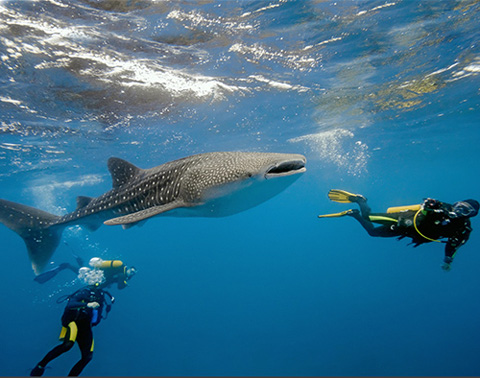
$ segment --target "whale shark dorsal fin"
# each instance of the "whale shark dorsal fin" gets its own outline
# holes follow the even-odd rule
[[[112,186],[116,189],[130,181],[139,174],[143,170],[130,163],[122,159],[114,157],[110,157],[107,164],[112,177]]]
[[[82,196],[78,196],[77,199],[77,210],[86,206],[94,199],[92,197]]]
[[[146,219],[165,212],[181,207],[188,207],[192,205],[188,205],[182,201],[175,201],[170,203],[149,208],[144,210],[118,217],[110,219],[104,222],[105,225],[126,225],[139,222]],[[125,229],[130,227],[126,226]]]

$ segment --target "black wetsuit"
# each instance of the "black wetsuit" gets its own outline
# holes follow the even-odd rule
[[[74,366],[68,374],[70,376],[78,376],[93,357],[93,339],[92,326],[99,324],[103,309],[106,304],[105,296],[110,294],[95,286],[89,286],[81,289],[68,297],[68,302],[62,317],[62,333],[63,343],[53,348],[37,365],[31,372],[31,376],[37,376],[42,375],[45,367],[48,363],[62,354],[70,350],[77,341],[81,352],[81,358]],[[86,305],[92,302],[97,302],[100,306],[94,309]]]
[[[409,210],[395,213],[370,213],[370,209],[365,201],[358,201],[362,213],[354,212],[350,215],[359,221],[359,222],[371,236],[380,237],[410,237],[415,247],[424,243],[428,243],[443,238],[448,238],[445,242],[445,255],[444,262],[451,263],[458,248],[467,242],[472,231],[470,219],[466,217],[452,216],[452,212],[453,208],[450,204],[438,202],[438,208],[426,211]],[[376,228],[372,222],[380,223],[381,225]],[[375,219],[380,217],[380,221]],[[388,218],[392,219],[390,222]],[[381,218],[387,218],[383,220]]]

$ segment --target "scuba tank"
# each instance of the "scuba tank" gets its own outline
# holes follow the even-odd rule
[[[410,210],[415,211],[421,210],[420,209],[422,205],[418,204],[416,205],[398,206],[394,207],[390,207],[387,209],[387,213],[394,213],[406,211]]]

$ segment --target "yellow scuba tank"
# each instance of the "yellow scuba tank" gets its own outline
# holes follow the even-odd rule
[[[95,266],[100,269],[119,268],[123,266],[124,265],[122,261],[120,260],[104,260],[99,264]]]
[[[416,211],[420,210],[422,205],[420,204],[415,204],[417,205],[398,206],[394,207],[390,207],[387,209],[387,213],[396,213],[411,210]]]
[[[120,260],[103,260],[99,258],[92,258],[90,261],[90,265],[94,267],[95,268],[104,270],[113,268],[114,269],[120,268],[125,264]]]

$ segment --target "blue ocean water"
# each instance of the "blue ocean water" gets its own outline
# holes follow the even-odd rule
[[[480,376],[480,253],[479,219],[474,218],[470,241],[460,249],[449,273],[442,270],[443,246],[433,242],[414,249],[407,240],[373,239],[351,218],[318,219],[316,215],[344,210],[349,206],[331,202],[326,193],[333,187],[364,194],[375,212],[388,207],[418,203],[428,196],[448,202],[480,197],[478,172],[480,101],[480,4],[476,1],[227,1],[73,0],[11,1],[0,0],[0,197],[61,215],[74,210],[77,196],[98,196],[112,187],[105,161],[115,155],[145,169],[196,153],[229,150],[302,153],[307,157],[307,172],[283,193],[252,209],[226,218],[156,218],[128,230],[104,226],[94,233],[76,226],[66,230],[50,265],[74,261],[73,255],[120,259],[139,270],[125,290],[110,290],[117,299],[108,318],[95,328],[95,353],[83,376],[239,376],[375,375]],[[35,282],[24,243],[14,232],[0,225],[2,272],[0,276],[1,332],[0,375],[23,376],[57,343],[63,306],[55,301],[83,285],[71,272],[64,271],[43,286]],[[81,356],[76,348],[51,363],[44,375],[64,376]]]

